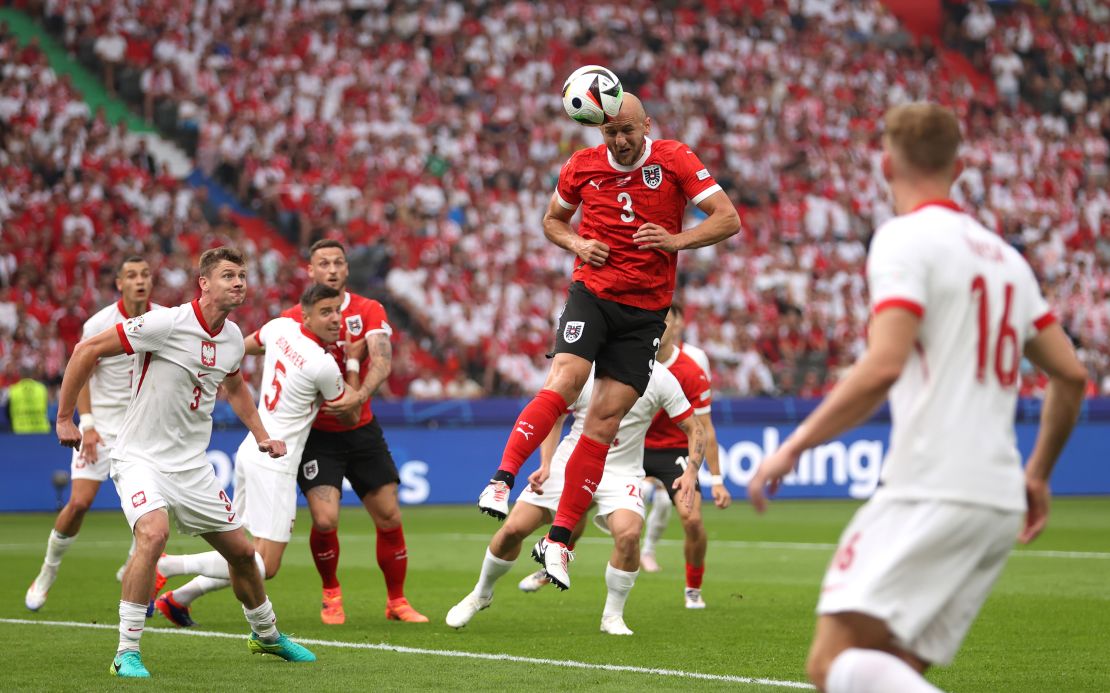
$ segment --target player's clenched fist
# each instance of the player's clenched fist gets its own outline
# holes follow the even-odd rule
[[[592,239],[580,241],[576,253],[586,263],[592,266],[597,267],[603,266],[609,256],[609,246],[600,241]]]
[[[668,252],[675,252],[679,250],[676,237],[661,226],[653,223],[644,223],[633,235],[633,241],[642,249],[659,249]]]
[[[281,440],[266,439],[258,443],[259,450],[266,453],[272,458],[278,458],[286,455],[287,450],[285,442]]]
[[[81,441],[81,433],[71,419],[60,419],[56,421],[56,432],[61,446],[78,449]]]

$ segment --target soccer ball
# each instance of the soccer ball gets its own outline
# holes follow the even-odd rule
[[[562,93],[563,105],[568,116],[580,123],[591,125],[600,125],[617,116],[623,101],[624,92],[619,78],[607,68],[597,65],[587,65],[577,69],[568,77],[563,86]]]

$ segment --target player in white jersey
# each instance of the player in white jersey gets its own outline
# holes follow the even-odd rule
[[[868,350],[828,397],[758,469],[747,491],[757,511],[766,508],[765,485],[774,492],[804,451],[866,420],[890,392],[892,431],[880,488],[846,528],[825,576],[817,609],[818,623],[807,666],[810,678],[824,691],[937,691],[921,676],[930,665],[950,663],[1004,564],[1015,540],[1032,541],[1046,525],[1050,473],[1079,413],[1087,375],[1064,332],[1052,317],[1031,269],[1016,251],[946,199],[958,171],[959,124],[951,111],[925,102],[894,107],[885,116],[883,168],[899,215],[876,231],[867,265],[872,311]],[[1036,442],[1023,474],[1013,426],[1022,352],[1050,378]]]
[[[226,318],[232,310],[242,304],[246,296],[246,270],[243,255],[232,248],[215,248],[201,254],[199,278],[200,297],[189,304],[149,312],[128,320],[77,344],[60,388],[56,430],[61,445],[78,448],[82,436],[72,420],[78,392],[87,381],[98,359],[129,353],[135,356],[132,396],[111,454],[111,475],[137,545],[124,576],[120,605],[119,646],[109,672],[119,677],[150,677],[138,651],[149,600],[155,581],[155,566],[169,536],[168,510],[172,510],[180,530],[201,536],[229,562],[231,582],[253,632],[247,642],[252,652],[270,653],[291,661],[314,661],[315,655],[281,634],[254,560],[255,553],[229,500],[207,459],[215,399],[221,384],[233,409],[259,442],[259,448],[276,458],[286,454],[284,441],[269,438],[238,368],[245,349],[239,328]]]
[[[109,475],[109,453],[121,424],[130,396],[132,358],[125,355],[100,360],[97,364],[87,384],[78,394],[77,408],[80,416],[81,449],[73,451],[71,462],[71,488],[69,500],[58,515],[48,541],[45,557],[39,573],[26,592],[25,606],[35,612],[44,605],[65,553],[76,539],[85,515],[96,496],[101,484]],[[129,256],[122,262],[116,276],[116,286],[122,298],[90,317],[83,326],[82,339],[86,339],[124,320],[158,307],[149,303],[152,286],[150,266],[140,256]],[[116,574],[121,580],[126,564]]]
[[[333,353],[340,333],[342,293],[335,289],[318,283],[305,290],[300,299],[304,324],[288,318],[273,319],[245,340],[246,354],[264,354],[263,387],[257,409],[266,431],[286,442],[287,454],[277,460],[260,451],[257,440],[249,431],[236,454],[233,508],[252,537],[267,580],[275,576],[291,536],[296,510],[296,475],[310,427],[323,401],[340,406],[357,394],[357,373],[350,373],[355,389],[346,388]],[[228,586],[228,564],[216,550],[199,554],[161,556],[157,570],[166,578],[184,574],[198,574],[192,581],[159,597],[154,605],[168,620],[183,628],[194,625],[190,612],[192,602],[205,593]]]
[[[617,434],[607,454],[604,475],[593,496],[600,517],[613,537],[614,547],[606,572],[608,595],[601,622],[601,631],[617,635],[632,635],[623,618],[624,604],[639,572],[639,540],[644,514],[640,485],[643,479],[643,460],[644,438],[656,413],[662,410],[688,435],[691,459],[683,476],[676,480],[677,502],[690,504],[704,450],[703,431],[677,380],[665,367],[655,364],[646,391],[620,422]],[[565,468],[570,455],[582,434],[594,383],[592,373],[571,409],[575,416],[570,433],[558,444],[565,415],[561,416],[541,446],[541,467],[529,476],[529,486],[522,491],[503,525],[491,540],[484,558],[479,579],[473,591],[448,612],[446,621],[449,626],[460,629],[479,611],[489,607],[492,599],[494,583],[511,568],[519,554],[522,542],[541,526],[551,521],[563,492]],[[533,558],[542,564],[541,553],[533,550]],[[568,560],[573,560],[573,552],[568,552]]]

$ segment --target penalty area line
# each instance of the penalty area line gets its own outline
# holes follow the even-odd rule
[[[547,659],[504,654],[408,647],[381,643],[361,643],[303,638],[296,638],[297,642],[307,645],[362,650],[373,650],[405,654],[473,659],[500,662],[508,662],[588,670],[619,672],[676,678],[810,690],[814,687],[803,682],[731,675],[702,673],[670,669]],[[27,619],[0,618],[0,623],[16,625],[28,625],[105,630],[117,631],[117,626],[69,621],[43,621]],[[171,628],[147,627],[144,632],[152,633],[238,640],[245,639],[246,635],[211,631]]]

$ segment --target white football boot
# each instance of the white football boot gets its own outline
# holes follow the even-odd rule
[[[32,611],[38,611],[46,602],[48,593],[57,575],[57,566],[49,566],[44,563],[39,573],[29,587],[25,595],[25,604],[26,608]]]
[[[603,617],[601,621],[600,630],[601,632],[613,635],[629,636],[635,634],[626,625],[621,614],[612,614]]]
[[[499,520],[504,520],[508,513],[508,501],[510,489],[504,481],[491,481],[481,493],[477,504],[480,511]]]
[[[518,584],[519,590],[530,593],[538,591],[550,583],[545,571],[541,569],[523,578]]]
[[[574,553],[563,544],[556,542],[549,542],[546,536],[540,539],[532,550],[532,557],[543,566],[548,578],[554,586],[561,590],[567,590],[570,586],[569,563],[574,560]]]
[[[445,619],[448,626],[457,629],[466,626],[476,613],[489,607],[492,601],[492,595],[488,598],[482,598],[472,591],[457,604],[449,610]]]
[[[687,588],[685,590],[685,608],[690,609],[705,609],[706,605],[702,598],[701,589]]]

